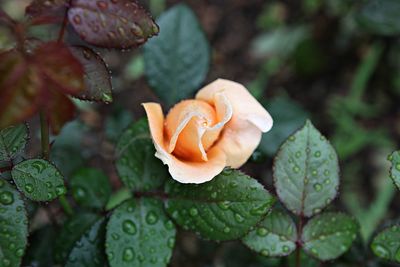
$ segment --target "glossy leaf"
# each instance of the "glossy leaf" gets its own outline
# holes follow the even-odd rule
[[[400,2],[396,0],[366,0],[363,4],[359,12],[358,17],[360,24],[368,30],[374,33],[385,35],[398,35],[400,32],[400,18],[398,14],[400,13]]]
[[[85,90],[75,97],[83,100],[100,101],[106,103],[110,103],[112,100],[112,86],[109,72],[103,59],[96,53],[88,47],[80,46],[69,47],[72,53],[79,61],[82,65],[84,69],[84,73]]]
[[[0,161],[8,161],[14,158],[25,148],[28,138],[28,129],[26,124],[19,124],[21,125],[11,126],[4,129],[0,130]]]
[[[149,83],[156,93],[166,104],[171,105],[185,98],[191,97],[195,91],[199,89],[205,78],[209,68],[210,60],[210,49],[204,33],[195,15],[191,9],[185,5],[177,5],[161,15],[157,22],[162,29],[158,37],[151,40],[145,45],[144,50],[145,70]]]
[[[105,230],[105,222],[104,218],[101,218],[92,225],[89,228],[75,244],[70,253],[67,260],[65,267],[104,267],[106,258],[104,252]]]
[[[197,185],[193,184],[183,184],[176,182],[171,179],[166,183],[166,188],[169,198],[166,202],[166,207],[167,211],[177,223],[186,230],[194,231],[202,236],[203,238],[215,240],[230,240],[239,238],[246,234],[270,209],[276,200],[254,179],[238,171],[231,169],[226,169],[219,175],[209,182]]]
[[[391,161],[390,176],[397,188],[400,189],[400,151],[396,151],[389,155],[388,160]]]
[[[64,263],[68,258],[75,245],[82,237],[93,225],[98,219],[99,221],[99,216],[94,214],[88,213],[79,213],[69,218],[64,224],[56,240],[55,251],[55,258],[58,263]]]
[[[307,121],[304,126],[285,141],[279,150],[275,158],[273,171],[274,181],[278,196],[289,210],[298,215],[302,215],[309,217],[319,212],[329,204],[335,197],[338,191],[339,179],[339,172],[338,159],[335,151],[325,137],[314,127],[310,121]]]
[[[33,59],[44,77],[54,83],[58,89],[67,94],[77,95],[84,90],[84,81],[83,77],[84,73],[84,69],[80,61],[76,58],[65,44],[57,42],[42,43],[35,51],[34,58]]]
[[[286,256],[292,253],[296,249],[297,233],[296,225],[288,214],[279,210],[274,210],[267,215],[265,219],[256,226],[255,229],[248,233],[242,240],[245,245],[264,256],[274,257],[281,256]]]
[[[371,248],[374,254],[379,257],[383,259],[400,263],[400,225],[394,225],[387,228],[377,234],[373,239],[371,244]]]
[[[112,267],[149,266],[167,266],[171,257],[175,241],[176,230],[173,223],[168,219],[163,210],[161,201],[153,199],[142,198],[138,199],[132,199],[125,202],[117,208],[113,212],[107,226],[106,243],[106,250],[110,266]]]
[[[14,181],[20,191],[29,199],[37,201],[49,201],[54,199],[61,195],[65,194],[66,190],[64,183],[63,177],[56,167],[46,160],[40,159],[30,159],[22,162],[14,166],[11,172]]]
[[[100,0],[96,1],[76,0],[72,0],[68,15],[69,21],[83,40],[93,45],[102,47],[123,49],[136,47],[147,41],[147,39],[158,33],[159,29],[149,14],[136,2],[129,0]]]
[[[93,168],[81,168],[71,177],[69,182],[73,197],[79,205],[85,207],[89,208],[102,209],[105,205],[110,197],[111,193],[111,186],[107,176],[101,171]]]
[[[4,128],[21,122],[34,114],[37,110],[37,105],[40,104],[40,93],[38,93],[43,84],[38,71],[33,67],[27,64],[21,54],[13,50],[1,53],[0,54],[0,128]]]
[[[262,152],[270,156],[275,155],[280,146],[294,131],[302,126],[308,117],[308,113],[300,106],[297,103],[286,97],[277,97],[269,101],[264,104],[265,107],[274,119],[274,125],[272,129],[267,133],[263,135],[259,148]]]
[[[359,228],[359,226],[355,219],[345,214],[330,212],[324,213],[314,217],[306,224],[303,230],[301,239],[303,243],[303,248],[306,252],[323,261],[335,259],[347,251],[351,247],[352,243],[356,238]]]
[[[21,263],[21,259],[24,254],[25,248],[27,244],[28,226],[27,217],[23,201],[18,191],[13,188],[9,183],[2,179],[0,179],[0,251],[0,266],[11,267],[19,267]]]
[[[25,11],[27,15],[31,17],[31,22],[33,25],[37,25],[51,23],[61,23],[63,19],[63,15],[66,10],[67,6],[67,0],[34,0],[27,6]]]
[[[133,190],[139,191],[143,190],[147,191],[161,186],[166,177],[168,177],[168,173],[165,167],[154,155],[155,153],[155,149],[150,136],[148,125],[146,120],[141,120],[134,123],[124,131],[117,144],[116,151],[116,165],[118,173],[123,183],[128,187]]]

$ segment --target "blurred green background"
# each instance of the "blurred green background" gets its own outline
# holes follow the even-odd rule
[[[388,176],[389,163],[385,157],[400,146],[400,1],[303,0],[274,1],[254,0],[176,1],[150,0],[142,2],[155,17],[174,4],[183,2],[193,9],[203,27],[211,47],[212,57],[207,83],[221,77],[243,83],[273,116],[275,125],[272,131],[265,134],[259,147],[243,170],[264,183],[271,190],[272,159],[281,142],[309,118],[333,144],[339,155],[342,170],[340,196],[333,205],[356,216],[361,223],[361,237],[351,251],[334,263],[317,263],[305,256],[305,266],[394,266],[376,260],[369,251],[368,244],[373,233],[384,222],[395,220],[400,214],[400,194],[395,194],[395,189]],[[112,73],[115,103],[108,105],[90,104],[86,102],[76,101],[80,109],[79,118],[66,126],[53,147],[53,158],[67,175],[87,164],[102,166],[107,171],[113,182],[114,190],[120,187],[112,162],[114,144],[120,133],[132,120],[141,118],[144,114],[140,103],[159,100],[151,90],[144,76],[145,66],[141,49],[124,52],[104,49],[98,51],[105,59]],[[182,232],[170,266],[291,266],[291,259],[268,259],[254,254],[237,242],[218,244],[200,240],[191,233]],[[22,19],[28,0],[1,0],[1,7],[14,18]],[[58,31],[58,26],[42,26],[33,28],[30,35],[44,39],[52,39]],[[0,49],[7,49],[13,46],[13,38],[6,28],[0,26]],[[79,42],[70,30],[68,40],[72,43]],[[31,154],[38,148],[32,147]]]

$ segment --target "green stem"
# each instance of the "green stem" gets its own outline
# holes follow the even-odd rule
[[[350,92],[350,96],[353,101],[358,102],[360,101],[363,94],[367,86],[367,84],[373,73],[375,69],[383,51],[383,44],[379,42],[375,42],[377,43],[373,43],[369,50],[362,60],[357,69],[353,80],[351,85]]]
[[[302,245],[301,240],[298,240],[297,244],[296,255],[296,267],[301,267],[301,247]],[[300,238],[301,234],[302,236],[303,226],[304,221],[303,223],[304,218],[302,214],[299,216],[298,227],[298,235]]]
[[[59,195],[59,200],[60,204],[62,207],[65,213],[69,216],[73,215],[74,213],[74,212],[70,204],[65,196],[66,195],[61,195],[60,197]]]
[[[49,141],[49,127],[47,122],[46,115],[44,111],[41,111],[40,114],[41,134],[41,141],[42,153],[42,157],[47,160],[48,159],[49,159],[50,148]]]
[[[47,160],[48,160],[50,155],[50,151],[49,132],[49,126],[47,120],[46,115],[44,111],[41,111],[40,114],[41,133],[41,137],[42,157]],[[70,216],[74,213],[72,208],[65,196],[66,195],[60,195],[59,198],[60,205],[61,205],[65,213]]]

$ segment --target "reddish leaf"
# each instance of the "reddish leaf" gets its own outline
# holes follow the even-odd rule
[[[22,121],[31,116],[37,111],[37,107],[40,103],[41,99],[41,94],[42,82],[35,67],[28,65],[22,55],[14,50],[0,54],[0,129]]]
[[[72,53],[80,62],[84,68],[85,75],[84,76],[85,86],[85,90],[78,95],[77,98],[84,100],[101,101],[107,103],[112,102],[112,86],[108,70],[102,58],[92,50],[86,47],[82,46],[69,47]]]
[[[58,90],[57,85],[48,80],[47,86],[48,88],[46,92],[46,101],[42,108],[43,108],[45,112],[53,134],[58,134],[64,124],[74,118],[76,108],[72,101],[65,95]]]
[[[34,62],[40,69],[44,76],[56,84],[65,94],[78,95],[84,90],[84,78],[83,80],[84,70],[82,64],[74,57],[68,47],[63,44],[55,42],[48,42],[41,45],[36,49],[34,56]]]
[[[118,48],[122,49],[127,48],[136,47],[144,43],[150,37],[158,33],[159,29],[149,14],[139,5],[131,0],[72,0],[68,15],[70,22],[83,40],[93,45],[110,48]]]
[[[25,13],[33,18],[32,19],[31,23],[35,25],[45,24],[56,23],[62,22],[63,18],[63,14],[65,14],[67,7],[67,0],[33,0],[26,8]]]

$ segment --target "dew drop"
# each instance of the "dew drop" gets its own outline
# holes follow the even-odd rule
[[[128,234],[132,235],[136,234],[137,230],[137,228],[134,222],[130,220],[125,220],[124,222],[123,220],[122,227],[123,231]]]
[[[81,17],[79,15],[75,15],[73,18],[73,22],[76,24],[80,25],[82,22]]]
[[[152,225],[156,223],[157,223],[158,219],[158,217],[154,211],[150,211],[146,216],[146,221],[147,223]]]
[[[198,215],[198,210],[196,208],[192,207],[193,208],[190,208],[189,212],[190,216],[194,217]]]
[[[56,189],[56,194],[59,196],[65,194],[66,191],[64,185],[58,185],[57,187],[56,185],[55,191]]]
[[[315,157],[319,158],[321,156],[321,152],[320,151],[316,151],[314,154]]]
[[[97,1],[97,5],[100,9],[104,10],[107,9],[108,5],[105,1]]]
[[[32,193],[34,190],[33,185],[28,183],[28,184],[25,185],[25,191],[28,193]]]
[[[175,243],[175,238],[174,237],[170,237],[167,242],[167,246],[170,248],[173,248]]]
[[[0,193],[0,203],[1,203],[5,205],[9,205],[13,203],[14,202],[14,198],[12,193],[7,191],[4,191]]]
[[[262,227],[261,227],[257,229],[257,235],[262,237],[267,235],[268,234],[268,230],[266,228]]]
[[[400,170],[400,163],[397,163],[396,166],[396,168],[399,172]]]
[[[374,244],[373,243],[372,248],[377,255],[383,258],[388,258],[390,257],[390,253],[388,249],[382,245],[380,244]]]
[[[223,230],[224,233],[230,233],[231,229],[229,227],[225,227]]]
[[[236,221],[240,223],[244,222],[244,218],[240,215],[241,214],[235,213],[234,217]]]
[[[19,257],[23,256],[24,252],[25,251],[21,248],[20,248],[16,250],[15,253],[16,256]]]
[[[295,141],[296,137],[293,135],[288,138],[290,142],[291,141]]]
[[[125,248],[123,252],[123,261],[132,261],[134,258],[134,253],[133,249],[129,247],[130,248]]]
[[[317,183],[316,182],[313,186],[313,187],[316,192],[320,192],[322,189],[323,188],[321,184]]]
[[[262,249],[264,250],[260,250],[262,251],[260,252],[262,256],[266,256],[265,257],[269,256],[270,253],[269,252],[267,249]]]
[[[282,250],[284,253],[288,253],[290,250],[291,249],[287,246],[285,244],[282,248]]]
[[[294,166],[293,169],[293,170],[295,173],[299,173],[300,169],[298,166]]]

